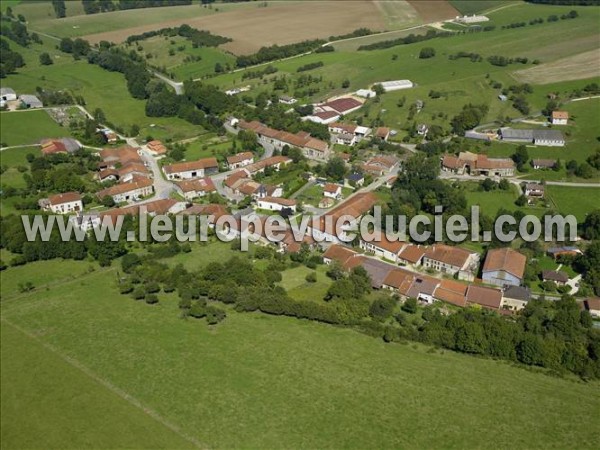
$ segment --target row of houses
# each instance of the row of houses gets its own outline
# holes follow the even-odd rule
[[[255,132],[259,144],[263,146],[271,146],[276,150],[281,151],[286,146],[299,148],[308,159],[320,160],[324,161],[329,158],[330,151],[330,147],[328,143],[316,138],[311,137],[310,133],[302,131],[293,134],[286,131],[276,130],[266,126],[257,121],[245,122],[247,121],[233,119],[231,123],[237,125],[237,129]]]
[[[334,244],[329,247],[323,255],[325,264],[330,264],[334,261],[339,262],[347,271],[357,266],[363,267],[369,275],[374,289],[386,289],[398,294],[402,299],[415,298],[424,303],[431,304],[436,300],[462,307],[477,305],[484,308],[498,311],[507,310],[518,310],[523,308],[529,299],[529,290],[522,288],[508,287],[504,289],[494,288],[481,285],[460,283],[454,280],[440,279],[410,271],[382,261],[367,257],[346,247]]]
[[[354,124],[347,124],[335,122],[328,125],[329,132],[332,134],[332,139],[334,143],[350,146],[353,146],[372,135],[381,140],[387,141],[391,133],[390,129],[386,127],[377,127],[374,133],[371,128]]]
[[[516,167],[514,161],[509,158],[490,158],[484,154],[476,154],[469,152],[460,152],[458,156],[450,155],[445,155],[441,161],[442,171],[449,172],[460,175],[465,174],[476,175],[505,177],[514,175]]]

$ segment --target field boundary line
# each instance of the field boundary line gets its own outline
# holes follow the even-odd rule
[[[141,410],[146,414],[182,438],[191,443],[196,447],[205,449],[209,447],[202,444],[194,438],[185,434],[178,426],[172,424],[151,408],[145,406],[137,399],[108,381],[102,378],[86,366],[77,360],[60,352],[56,347],[40,339],[31,333],[19,326],[13,323],[4,317],[0,317],[0,321],[9,326],[17,330],[30,339],[38,343],[70,365],[83,373],[93,380],[132,405]]]

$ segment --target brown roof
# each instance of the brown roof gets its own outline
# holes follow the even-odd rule
[[[363,238],[362,240],[371,244],[377,247],[385,250],[395,254],[399,254],[400,250],[407,244],[403,241],[397,240],[390,240],[385,233],[381,232],[381,236],[379,239],[371,238]]]
[[[424,257],[456,267],[462,268],[466,263],[468,259],[473,253],[469,251],[458,247],[449,246],[444,244],[438,244],[433,246],[425,252]]]
[[[225,186],[230,187],[228,188],[233,188],[233,187],[237,181],[248,177],[248,174],[243,170],[238,170],[232,174],[227,177],[224,181]]]
[[[388,136],[390,132],[390,128],[384,127],[378,127],[375,132],[375,134],[377,137],[384,138]]]
[[[176,183],[179,187],[184,193],[191,192],[214,192],[216,189],[214,184],[211,178],[207,177],[202,179],[188,180],[180,181]]]
[[[338,261],[343,264],[349,259],[354,257],[358,255],[357,253],[350,249],[346,247],[339,245],[335,244],[332,245],[324,252],[323,257],[329,259]]]
[[[57,205],[72,202],[81,201],[81,195],[76,192],[67,192],[63,193],[49,196],[48,198],[50,205]]]
[[[143,163],[132,161],[134,162],[129,162],[123,165],[116,171],[121,179],[125,175],[132,173],[149,174],[149,170]]]
[[[167,149],[160,140],[153,140],[147,143],[147,145],[148,149],[157,154],[161,155],[167,153]]]
[[[595,297],[593,298],[588,298],[584,300],[584,305],[589,312],[589,310],[600,311],[600,297]]]
[[[451,155],[445,155],[442,160],[442,162],[443,166],[449,168],[454,169],[458,169],[464,166],[465,165],[465,161],[458,158],[458,157]]]
[[[214,216],[214,221],[218,220],[221,216],[229,214],[226,207],[224,205],[216,204],[205,204],[201,205],[195,204],[190,207],[180,212],[180,214],[185,215],[201,215]]]
[[[260,183],[250,180],[243,181],[245,182],[239,184],[235,189],[245,195],[251,195],[255,193],[260,187]]]
[[[414,264],[419,262],[424,255],[426,251],[426,249],[422,247],[409,244],[399,253],[399,258]]]
[[[246,130],[256,131],[255,132],[259,129],[263,127],[263,126],[260,122],[256,121],[247,122],[244,120],[240,120],[238,124],[238,127]]]
[[[55,140],[49,139],[41,142],[41,150],[44,155],[52,154],[57,153],[66,153],[67,151],[65,144],[59,140]]]
[[[322,120],[326,120],[340,115],[337,111],[320,111],[322,112],[317,112],[312,114],[313,116],[321,118]]]
[[[435,292],[435,298],[448,303],[463,307],[466,306],[466,296],[468,285],[452,280],[443,279]]]
[[[477,169],[491,169],[514,168],[515,164],[513,160],[509,158],[488,158],[487,155],[478,155],[477,162]]]
[[[244,168],[244,170],[249,172],[254,173],[258,171],[267,167],[274,166],[280,164],[286,164],[292,161],[289,157],[278,155],[277,156],[273,156],[259,161],[255,163],[249,165]]]
[[[402,292],[402,293],[407,292],[411,285],[415,277],[409,272],[401,269],[392,269],[384,279],[383,284],[394,288]]]
[[[167,214],[174,205],[178,203],[175,199],[160,199],[145,203],[141,205],[133,205],[125,207],[108,210],[100,213],[100,217],[109,216],[112,220],[119,216],[130,215],[138,215],[141,208],[144,208],[147,214]]]
[[[334,123],[330,124],[329,125],[329,129],[340,129],[347,133],[355,134],[354,133],[357,127],[357,125],[353,124],[345,124],[337,122]]]
[[[263,198],[259,200],[261,201],[278,204],[287,207],[295,206],[297,204],[296,200],[283,198],[281,197],[272,197],[268,196]]]
[[[339,98],[328,102],[323,106],[329,107],[342,114],[346,112],[359,106],[362,106],[362,102],[350,97]]]
[[[332,193],[332,194],[337,192],[337,191],[342,187],[338,185],[333,183],[326,183],[324,187],[324,192]]]
[[[153,185],[152,180],[144,177],[137,177],[135,175],[131,182],[124,183],[118,184],[102,190],[96,193],[97,197],[101,199],[107,195],[112,196],[151,186]]]
[[[168,174],[184,172],[210,168],[218,167],[217,159],[213,157],[210,157],[194,161],[178,163],[170,165],[163,166],[163,170]]]
[[[367,161],[366,165],[373,166],[382,166],[388,169],[390,169],[397,164],[398,160],[395,156],[387,155],[380,155],[374,157]]]
[[[243,152],[239,153],[236,153],[238,154],[232,156],[228,156],[227,159],[228,164],[234,164],[239,163],[243,161],[249,160],[253,160],[254,156],[252,152]]]
[[[518,252],[509,248],[500,248],[498,249],[492,249],[488,251],[483,268],[483,272],[494,271],[498,270],[507,272],[519,278],[523,278],[523,276],[527,259],[525,256]]]
[[[315,150],[323,152],[327,151],[329,147],[329,145],[325,142],[321,140],[315,138],[311,138],[303,145],[306,147]]]
[[[502,297],[502,293],[500,290],[481,286],[473,285],[469,285],[466,298],[468,303],[481,305],[481,306],[492,309],[499,309],[501,303]]]
[[[552,114],[552,118],[555,119],[568,119],[569,117],[569,113],[565,111],[553,111]]]
[[[142,160],[136,149],[130,146],[125,145],[117,148],[107,148],[100,151],[100,156],[102,160],[106,162],[111,161],[119,161],[123,165],[129,162],[141,162]]]

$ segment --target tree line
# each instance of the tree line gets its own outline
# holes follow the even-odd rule
[[[194,48],[201,47],[216,47],[222,44],[233,41],[230,38],[210,33],[209,31],[196,29],[186,24],[176,27],[164,28],[157,30],[145,32],[141,34],[129,36],[126,40],[126,44],[130,44],[156,36],[166,36],[170,37],[179,36],[183,37],[191,41]]]

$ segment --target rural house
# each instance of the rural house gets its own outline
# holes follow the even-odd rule
[[[258,199],[257,204],[258,208],[261,209],[271,211],[279,211],[290,210],[295,213],[296,209],[296,201],[291,199],[287,199],[278,197],[264,197]]]
[[[136,200],[149,195],[153,193],[153,181],[144,177],[139,177],[135,176],[131,181],[115,185],[97,192],[97,197],[101,200],[106,196],[112,197],[115,203],[119,203],[127,201]]]
[[[242,152],[235,155],[227,157],[227,162],[229,170],[233,170],[252,164],[254,161],[254,156],[252,152]]]
[[[67,192],[59,194],[52,195],[45,199],[41,199],[38,203],[41,209],[45,211],[49,211],[55,214],[65,214],[82,211],[83,207],[82,198],[80,194],[76,192]]]
[[[479,265],[479,255],[464,249],[443,244],[436,244],[427,250],[423,256],[422,261],[423,266],[448,275],[456,276],[461,280],[473,281]]]
[[[380,240],[375,238],[369,239],[365,237],[360,239],[360,248],[370,253],[396,263],[398,259],[398,255],[403,248],[407,245],[405,242],[398,240],[390,240],[385,233],[381,232]]]
[[[191,200],[198,197],[202,197],[212,192],[216,192],[216,188],[211,178],[207,177],[205,178],[190,180],[185,180],[176,182],[176,190],[187,200]]]
[[[552,125],[567,125],[568,123],[569,116],[568,112],[564,111],[553,111],[551,117],[551,121]]]
[[[530,299],[531,295],[530,289],[526,287],[516,286],[511,285],[505,288],[503,292],[502,303],[501,305],[503,309],[507,309],[513,311],[517,311],[522,310]]]

